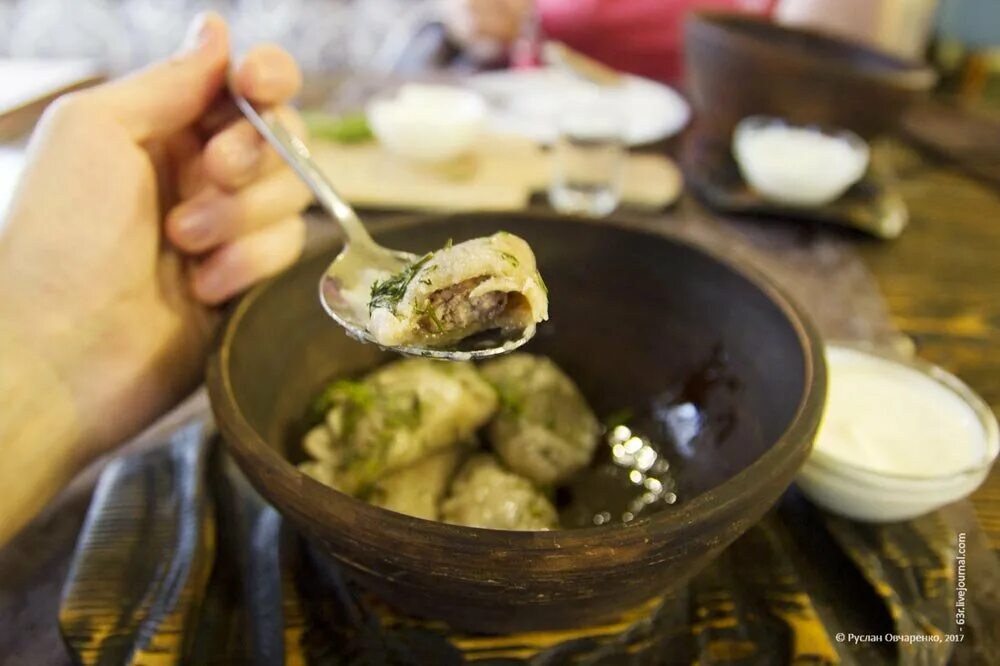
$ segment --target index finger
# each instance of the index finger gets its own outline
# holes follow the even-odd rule
[[[286,51],[277,45],[265,44],[253,48],[245,55],[236,67],[233,80],[238,92],[257,104],[271,106],[285,103],[297,95],[302,86],[302,74],[293,57]]]

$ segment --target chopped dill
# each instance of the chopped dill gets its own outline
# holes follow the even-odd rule
[[[449,238],[445,244],[443,249],[447,250],[453,247],[453,239]]]
[[[444,333],[444,328],[440,320],[437,316],[433,308],[432,307],[427,314],[428,317],[434,325],[437,333]]]
[[[347,402],[364,407],[369,406],[375,398],[371,388],[362,381],[339,379],[328,385],[315,400],[312,406],[313,413],[322,417],[335,405]]]
[[[501,412],[510,416],[517,417],[521,415],[525,407],[525,396],[515,390],[508,384],[494,383],[492,387],[496,390],[499,400],[499,404]]]
[[[434,326],[436,330],[439,334],[444,332],[444,328],[433,307],[429,301],[426,301],[419,309],[415,309],[415,313],[420,316],[426,317]]]
[[[378,397],[376,391],[370,386],[362,381],[341,379],[330,384],[317,398],[313,403],[311,417],[315,423],[322,422],[330,410],[336,408],[340,409],[343,426],[340,435],[344,439],[351,437],[358,422],[368,409],[372,407]]]
[[[369,304],[369,315],[377,308],[382,307],[389,309],[395,315],[397,305],[405,295],[408,285],[420,270],[432,257],[434,253],[429,253],[405,267],[399,272],[381,281],[375,281],[371,288]]]
[[[355,496],[363,496],[372,491],[376,481],[384,473],[399,432],[417,428],[421,423],[423,408],[419,396],[416,392],[388,393],[381,391],[376,394],[377,408],[368,422],[367,432],[371,439],[354,441],[347,450],[343,464],[344,476],[352,481]]]
[[[385,425],[387,429],[396,429],[400,428],[413,429],[420,425],[422,414],[422,405],[418,394],[414,392],[395,396],[386,404]]]
[[[501,251],[499,254],[515,268],[519,266],[519,261],[516,256],[510,253]]]

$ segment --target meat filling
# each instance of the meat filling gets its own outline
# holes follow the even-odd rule
[[[482,294],[474,298],[470,297],[471,291],[487,277],[481,276],[468,279],[432,293],[428,298],[426,314],[421,318],[421,327],[428,333],[474,330],[483,330],[492,326],[508,306],[508,296],[507,292],[493,291]]]

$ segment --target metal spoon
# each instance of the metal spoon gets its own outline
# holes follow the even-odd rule
[[[367,329],[367,304],[351,303],[346,294],[357,293],[368,294],[374,279],[397,273],[418,258],[415,254],[389,249],[378,245],[370,236],[353,208],[339,195],[313,160],[306,145],[291,133],[272,115],[266,119],[260,115],[248,100],[231,89],[230,93],[237,106],[251,124],[310,188],[320,204],[340,225],[346,238],[344,248],[329,266],[319,283],[320,300],[326,312],[354,338],[401,354],[448,360],[467,360],[494,356],[510,352],[525,344],[534,335],[535,326],[519,331],[486,331],[453,344],[448,348],[433,348],[408,346],[386,347],[377,343]]]

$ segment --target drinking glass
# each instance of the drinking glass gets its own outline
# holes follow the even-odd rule
[[[617,207],[621,195],[626,149],[622,138],[623,130],[621,116],[616,110],[605,105],[589,105],[567,110],[559,121],[559,135],[552,152],[552,172],[548,194],[550,203],[559,213],[601,217],[607,215]]]

